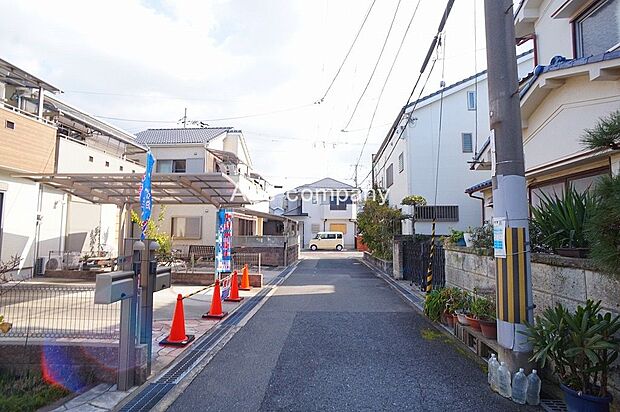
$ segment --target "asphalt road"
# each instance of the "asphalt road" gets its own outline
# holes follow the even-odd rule
[[[403,301],[385,282],[378,278],[350,253],[309,253],[287,280],[255,315],[227,344],[173,403],[168,411],[309,411],[381,410],[452,411],[499,411],[526,410],[492,392],[488,387],[485,373],[469,354],[450,339],[435,331],[426,319]]]

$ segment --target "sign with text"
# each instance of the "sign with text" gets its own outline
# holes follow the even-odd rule
[[[494,256],[501,258],[506,258],[506,246],[505,242],[506,236],[506,222],[505,218],[493,218],[493,230]]]
[[[216,241],[215,256],[215,268],[218,275],[222,273],[230,273],[232,270],[232,247],[233,225],[233,221],[232,210],[228,209],[219,209],[217,215]]]

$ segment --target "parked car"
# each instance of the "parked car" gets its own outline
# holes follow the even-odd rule
[[[343,238],[344,240],[343,232],[319,232],[314,238],[310,240],[309,245],[310,249],[314,251],[319,249],[324,250],[334,250],[341,251],[343,248]]]

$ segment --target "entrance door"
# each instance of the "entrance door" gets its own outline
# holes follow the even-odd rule
[[[329,231],[337,232],[341,232],[344,234],[346,234],[347,230],[346,231],[347,227],[346,223],[330,223]]]

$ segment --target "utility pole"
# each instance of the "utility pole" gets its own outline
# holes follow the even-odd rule
[[[183,124],[183,128],[186,128],[187,124],[187,108],[185,108],[184,111]]]
[[[512,369],[528,366],[528,353],[532,349],[526,338],[521,332],[526,331],[525,322],[533,322],[533,307],[528,224],[528,203],[527,199],[517,67],[515,35],[513,15],[513,0],[485,0],[485,13],[488,79],[489,110],[492,152],[494,146],[493,203],[494,247],[495,251],[498,342],[500,346],[499,356]]]

